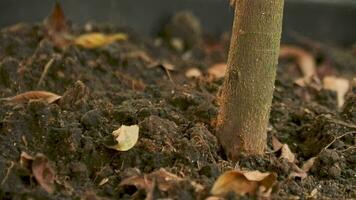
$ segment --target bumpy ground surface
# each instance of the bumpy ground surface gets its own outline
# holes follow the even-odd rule
[[[213,123],[218,111],[216,98],[223,80],[205,76],[196,79],[186,78],[185,72],[194,66],[205,74],[212,63],[226,60],[226,47],[219,40],[220,50],[214,51],[216,45],[194,47],[189,53],[177,53],[162,42],[146,39],[128,30],[129,41],[116,42],[103,48],[89,50],[73,46],[63,50],[57,49],[43,37],[42,26],[20,25],[0,32],[0,98],[8,97],[28,91],[43,90],[63,95],[60,103],[49,103],[34,100],[23,104],[10,104],[6,101],[0,101],[0,199],[143,199],[149,194],[151,198],[203,199],[209,196],[209,192],[215,180],[222,172],[233,168],[274,172],[278,173],[278,180],[272,191],[272,199],[305,199],[309,197],[320,199],[356,199],[356,157],[355,153],[356,109],[356,91],[348,93],[345,105],[342,109],[337,109],[336,94],[328,90],[317,90],[311,87],[301,87],[295,84],[287,62],[281,62],[278,72],[268,135],[268,152],[263,156],[243,156],[237,164],[226,159],[215,137]],[[139,139],[135,147],[124,153],[107,148],[105,144],[113,131],[123,125],[138,124],[140,128]],[[289,177],[295,170],[293,165],[272,152],[272,136],[287,144],[296,157],[299,167],[310,158],[316,157],[315,162],[305,178]],[[34,177],[34,166],[37,160],[47,160],[52,171],[48,172],[49,176],[55,174],[53,185],[48,189]],[[150,181],[150,188],[138,180],[135,184],[122,184],[123,180],[134,177],[145,177]],[[45,66],[51,58],[55,58],[41,84],[39,81]],[[94,26],[94,30],[106,32],[117,32],[121,29]],[[160,176],[171,176],[172,181],[161,180]],[[174,64],[174,70],[168,70],[167,62]],[[27,156],[20,158],[23,151]],[[154,65],[151,59],[159,63]]]

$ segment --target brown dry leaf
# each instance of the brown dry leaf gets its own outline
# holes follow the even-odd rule
[[[90,49],[95,48],[99,48],[110,44],[116,41],[128,40],[126,39],[128,38],[127,34],[122,33],[110,34],[107,35],[102,33],[98,33],[94,32],[95,33],[90,33],[84,34],[79,36],[74,39],[74,44],[81,46],[81,47]]]
[[[289,175],[288,178],[289,178],[292,179],[290,178],[301,177],[299,178],[303,179],[307,177],[307,173],[298,167],[295,163],[291,163],[292,165],[292,171]]]
[[[213,65],[208,69],[208,74],[209,74],[216,78],[221,78],[225,76],[226,68],[227,68],[227,64],[225,63],[217,63]]]
[[[191,68],[187,70],[185,74],[186,77],[189,78],[196,78],[202,76],[202,72],[197,68]]]
[[[26,168],[30,168],[31,165],[34,158],[32,156],[25,152],[21,152],[20,159],[20,165],[21,165]]]
[[[348,91],[350,87],[350,81],[346,79],[333,76],[325,76],[323,80],[323,87],[326,89],[334,91],[337,93],[337,99],[338,107],[341,108],[345,101],[345,96]]]
[[[133,148],[136,143],[137,143],[139,135],[139,126],[137,125],[128,126],[122,125],[120,128],[112,132],[112,134],[117,142],[118,143],[112,146],[106,146],[109,148],[114,149],[118,151],[127,151],[132,148]]]
[[[58,95],[50,92],[44,91],[30,91],[28,92],[22,93],[15,96],[1,99],[1,100],[6,101],[9,103],[17,104],[21,104],[29,102],[31,100],[41,100],[46,102],[50,104],[53,103],[54,103],[60,99],[62,97]]]
[[[281,151],[281,154],[279,158],[285,159],[289,162],[294,163],[296,161],[295,156],[291,151],[288,145],[286,144],[281,143],[275,136],[272,136],[272,143],[273,151],[276,152]]]
[[[287,144],[283,144],[282,148],[281,149],[281,154],[280,158],[285,159],[289,162],[294,163],[296,160],[295,156],[292,152]]]
[[[296,46],[284,45],[285,46],[281,46],[279,56],[280,59],[286,58],[290,58],[295,59],[303,75],[305,83],[309,83],[316,74],[316,66],[314,58],[311,54],[304,50]]]
[[[248,194],[251,195],[260,194],[264,196],[269,196],[273,185],[275,183],[277,176],[275,173],[270,173],[268,172],[264,173],[257,171],[242,171],[232,170],[226,172],[219,177],[215,182],[211,190],[211,194],[215,196],[226,196],[229,192],[233,192],[239,195],[244,195]]]
[[[307,172],[312,168],[317,157],[313,157],[309,159],[303,164],[303,165],[301,169],[305,172]]]
[[[69,29],[68,24],[63,11],[62,6],[57,1],[50,15],[45,21],[45,29],[46,35],[48,38],[54,45],[55,46],[59,48],[64,48],[71,44],[72,43],[71,38],[72,38],[69,33]]]
[[[174,188],[174,186],[179,182],[184,180],[176,175],[166,171],[166,170],[162,168],[158,170],[151,173],[147,175],[130,177],[120,182],[120,186],[130,186],[130,185],[134,186],[139,189],[145,189],[147,193],[152,192],[152,186],[153,188],[155,183],[159,190],[163,191],[167,191]]]
[[[20,165],[21,165],[26,168],[31,170],[36,180],[41,186],[41,187],[49,193],[53,193],[54,189],[54,185],[55,175],[54,170],[51,168],[45,155],[39,153],[34,157],[25,152],[21,152],[20,159]]]
[[[283,144],[274,136],[272,136],[272,147],[274,152],[275,150],[275,152],[279,150],[283,147]]]

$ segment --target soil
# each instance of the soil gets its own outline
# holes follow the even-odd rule
[[[217,97],[224,78],[214,78],[206,73],[211,64],[225,61],[227,56],[226,35],[220,38],[206,37],[198,44],[188,50],[169,44],[162,38],[146,38],[128,28],[120,28],[107,25],[91,25],[91,30],[108,33],[123,32],[129,34],[129,40],[116,42],[102,48],[88,49],[72,46],[62,50],[55,47],[45,38],[42,25],[20,24],[0,31],[0,98],[10,97],[27,91],[40,90],[49,91],[63,96],[60,102],[50,103],[39,100],[31,100],[22,104],[10,104],[5,101],[0,101],[0,199],[145,199],[204,199],[210,196],[209,192],[214,182],[221,173],[230,169],[258,170],[278,173],[278,180],[272,191],[271,199],[356,199],[356,157],[355,153],[356,137],[356,90],[348,91],[345,106],[338,109],[336,93],[325,89],[318,90],[310,86],[301,87],[294,83],[295,67],[290,60],[281,61],[279,65],[268,133],[268,146],[266,154],[261,156],[242,156],[238,163],[227,160],[215,136],[214,123],[218,110]],[[113,137],[111,133],[122,125],[138,124],[140,128],[138,141],[134,148],[123,153],[109,148],[104,144]],[[296,167],[272,152],[272,135],[281,142],[287,144],[296,157],[298,166],[315,156],[315,162],[305,178],[289,177]],[[53,175],[52,192],[36,177],[34,167],[37,159],[46,163],[47,174]],[[342,71],[330,64],[333,73],[347,77],[354,76],[352,67],[343,66]],[[193,67],[198,68],[204,75],[198,78],[186,78],[185,71]],[[46,65],[53,58],[53,62],[41,82],[39,81]],[[255,196],[236,197],[230,194],[229,199],[255,199]],[[87,31],[81,27],[74,27],[74,33],[78,34]],[[138,178],[134,184],[122,184],[132,177]],[[327,59],[318,53],[320,63]]]

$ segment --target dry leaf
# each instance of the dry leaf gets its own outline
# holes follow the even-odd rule
[[[317,157],[313,157],[309,159],[303,164],[302,169],[304,172],[307,172],[312,168]]]
[[[272,145],[274,152],[278,152],[280,149],[281,153],[281,154],[279,158],[285,159],[289,162],[294,163],[296,161],[295,156],[291,151],[288,145],[286,144],[281,143],[275,136],[272,136]]]
[[[283,144],[282,148],[281,149],[281,154],[280,158],[285,159],[289,162],[294,163],[296,161],[295,156],[291,151],[288,145],[287,144]]]
[[[348,91],[350,87],[350,83],[349,80],[332,76],[325,76],[323,80],[323,87],[326,89],[334,91],[337,93],[337,99],[338,107],[341,108],[345,101],[345,96]]]
[[[202,72],[197,68],[191,68],[187,70],[185,74],[186,77],[189,78],[196,78],[202,76]]]
[[[216,78],[221,78],[225,76],[226,68],[227,68],[227,64],[225,63],[217,63],[213,65],[208,69],[208,74],[209,74],[215,77]]]
[[[133,148],[136,143],[137,143],[139,134],[139,126],[137,125],[128,126],[122,125],[120,128],[112,132],[112,134],[117,142],[117,144],[112,146],[107,146],[110,148],[114,149],[118,151],[127,151],[132,148]]]
[[[36,180],[41,186],[41,187],[49,193],[53,193],[54,189],[54,183],[55,175],[54,171],[50,166],[48,162],[48,159],[44,155],[39,153],[34,157],[25,152],[22,152],[20,158],[20,164],[25,167],[31,170]]]
[[[313,77],[314,76],[316,75],[316,66],[314,58],[311,54],[304,50],[298,47],[294,46],[289,46],[283,45],[285,46],[281,46],[279,56],[279,58],[290,58],[295,59],[303,75],[305,83],[309,83]]]
[[[127,40],[127,35],[123,33],[110,34],[108,35],[101,33],[88,33],[79,36],[74,39],[74,44],[81,46],[85,48],[99,48],[105,46],[114,42],[117,41]]]
[[[151,173],[147,175],[141,176],[135,176],[127,178],[120,182],[120,186],[125,186],[132,185],[139,189],[145,189],[147,193],[152,189],[153,185],[153,184],[157,184],[158,189],[161,191],[167,191],[171,189],[174,189],[174,186],[179,182],[184,180],[176,175],[166,171],[166,170],[162,168],[158,170]]]
[[[231,170],[233,171],[228,171],[221,175],[215,182],[211,190],[211,194],[215,196],[226,196],[229,192],[233,192],[239,195],[244,195],[248,194],[251,195],[255,195],[258,193],[264,196],[270,195],[272,187],[276,180],[277,176],[275,173],[264,173],[257,171],[243,171]]]
[[[28,92],[22,93],[15,96],[1,99],[2,100],[9,102],[9,103],[20,104],[29,102],[31,100],[41,100],[46,102],[50,104],[53,103],[54,103],[60,99],[62,97],[58,95],[50,92],[44,91],[30,91]]]
[[[274,136],[272,136],[272,143],[273,151],[275,151],[275,152],[279,150],[283,147],[283,144]]]
[[[63,10],[61,6],[57,1],[51,13],[51,15],[46,19],[45,24],[45,29],[46,35],[50,41],[54,44],[54,46],[61,48],[64,48],[72,43],[70,34],[69,33],[69,28]]]
[[[291,163],[292,165],[292,171],[289,175],[288,178],[289,178],[292,179],[290,178],[300,177],[301,179],[305,179],[307,177],[307,173],[298,167],[295,163]]]
[[[48,162],[48,159],[42,154],[37,154],[34,159],[32,165],[32,171],[34,176],[36,180],[42,187],[44,189],[49,193],[52,193],[54,190],[54,180],[55,176],[54,171],[50,166]]]

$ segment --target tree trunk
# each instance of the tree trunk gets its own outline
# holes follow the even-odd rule
[[[220,100],[220,110],[217,122],[217,136],[225,151],[228,157],[235,160],[241,153],[254,154],[262,154],[266,145],[266,140],[267,136],[266,131],[273,94],[275,77],[279,51],[282,26],[283,8],[284,0],[237,0],[235,3],[235,13],[228,62],[228,66]]]

